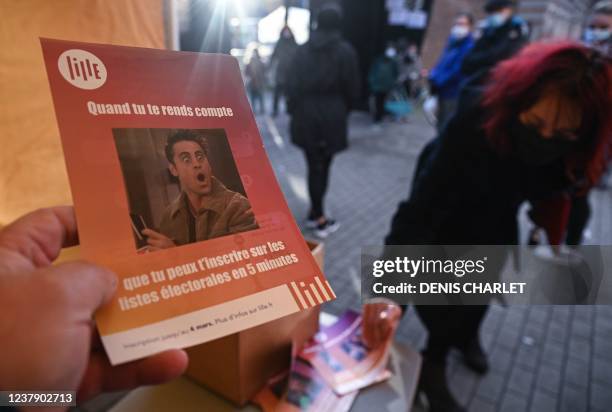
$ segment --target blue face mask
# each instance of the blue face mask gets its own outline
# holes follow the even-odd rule
[[[499,27],[503,25],[506,21],[507,20],[507,16],[505,14],[497,12],[490,15],[487,20],[489,28],[490,27]]]
[[[591,45],[601,43],[610,40],[611,34],[609,29],[599,28],[587,28],[584,32],[584,40],[587,44]]]
[[[466,37],[469,35],[470,31],[468,27],[459,25],[456,25],[451,28],[451,37],[458,40]]]

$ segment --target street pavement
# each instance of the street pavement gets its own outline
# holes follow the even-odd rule
[[[452,391],[460,402],[472,412],[505,411],[601,411],[612,411],[612,306],[506,306],[491,305],[481,330],[481,340],[490,356],[491,371],[483,377],[475,375],[462,364],[458,353],[452,353],[449,362],[449,379]],[[412,114],[408,123],[386,122],[379,128],[372,127],[369,117],[361,112],[350,116],[350,147],[334,159],[326,202],[326,211],[341,224],[340,230],[325,240],[325,273],[339,299],[325,305],[324,310],[338,315],[350,308],[360,310],[360,247],[382,244],[397,204],[407,197],[416,160],[421,149],[435,134],[434,128],[427,123],[420,112]],[[305,177],[306,167],[302,152],[290,143],[287,116],[282,114],[275,118],[265,115],[257,116],[258,125],[277,178],[297,222],[303,229],[309,207]],[[592,218],[586,232],[586,243],[612,245],[612,190],[591,193]],[[411,307],[403,318],[396,339],[419,349],[424,345],[426,333]],[[526,226],[523,210],[520,220],[524,237]],[[305,236],[313,238],[311,233],[304,229]],[[418,404],[414,410],[423,410]]]

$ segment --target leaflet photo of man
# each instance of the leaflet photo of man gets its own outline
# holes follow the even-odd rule
[[[258,228],[249,200],[243,195],[227,188],[215,176],[208,158],[208,145],[206,138],[193,131],[187,130],[180,130],[168,136],[165,148],[165,153],[170,173],[178,179],[181,191],[177,198],[168,205],[164,211],[158,232],[149,228],[142,230],[142,234],[147,237],[147,241],[150,251],[168,248],[252,230]]]

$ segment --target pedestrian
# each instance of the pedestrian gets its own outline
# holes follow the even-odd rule
[[[0,389],[16,391],[75,391],[78,402],[83,402],[103,392],[127,390],[143,385],[159,384],[179,377],[187,369],[188,357],[185,351],[177,349],[170,350],[139,360],[112,367],[104,351],[92,319],[95,312],[109,301],[117,291],[117,276],[108,269],[83,261],[54,263],[62,248],[77,245],[78,237],[75,214],[72,207],[55,207],[32,212],[0,230],[0,296],[3,306],[0,316],[0,328],[3,332],[0,356]]]
[[[591,13],[588,19],[587,26],[584,31],[583,38],[586,44],[596,48],[609,57],[612,57],[612,1],[607,0],[596,3],[592,8]]]
[[[415,43],[409,43],[407,48],[399,54],[399,76],[398,81],[404,86],[407,96],[411,98],[417,97],[421,90],[422,84],[422,72],[423,66],[418,47]]]
[[[490,80],[482,86],[466,91],[477,95],[468,99],[466,106],[460,100],[459,108],[438,137],[428,144],[420,155],[409,198],[400,204],[393,218],[390,231],[385,240],[387,245],[518,245],[518,213],[522,202],[543,199],[567,190],[585,191],[596,183],[603,169],[605,148],[612,146],[612,118],[608,115],[612,102],[612,70],[602,55],[580,44],[571,42],[531,44],[514,57],[499,64],[493,71]],[[467,366],[480,374],[488,371],[488,361],[479,341],[479,328],[488,306],[428,306],[418,305],[414,308],[428,331],[419,388],[428,397],[431,412],[466,410],[452,396],[446,378],[446,358],[451,346],[459,349]],[[559,226],[564,218],[561,211],[551,207],[546,215]],[[377,328],[377,322],[363,327]]]
[[[471,14],[467,13],[459,13],[455,18],[447,44],[440,58],[430,73],[429,77],[429,81],[432,93],[438,97],[438,111],[437,115],[438,133],[454,111],[456,107],[460,87],[464,80],[464,76],[461,71],[461,66],[464,58],[474,45],[474,41],[472,33],[473,29],[473,18]]]
[[[529,35],[529,28],[525,20],[516,14],[516,0],[487,0],[484,7],[487,17],[484,21],[480,23],[476,43],[469,53],[464,58],[461,70],[466,77],[475,77],[482,81],[488,72],[499,62],[512,56],[517,52],[527,43]]]
[[[297,44],[290,28],[286,24],[281,31],[279,39],[274,49],[271,59],[271,65],[276,64],[275,80],[273,102],[273,116],[278,116],[278,107],[280,99],[286,94],[285,89],[286,89],[287,79],[291,74],[289,68],[294,55],[297,48]]]
[[[373,118],[374,124],[379,124],[383,119],[386,112],[385,107],[385,103],[388,95],[395,86],[398,78],[399,72],[397,63],[395,59],[397,55],[395,48],[388,46],[383,55],[379,56],[373,63],[368,75],[368,82],[370,90],[374,97],[375,105]]]
[[[587,26],[584,32],[584,39],[585,43],[597,49],[608,57],[612,59],[612,1],[606,0],[597,3],[593,6],[588,21]],[[603,190],[608,189],[608,180],[611,173],[612,165],[612,150],[610,150],[607,156],[608,162],[606,170],[596,188]]]
[[[253,51],[245,70],[245,74],[247,79],[247,88],[251,102],[252,108],[254,113],[258,113],[257,108],[259,106],[259,113],[265,114],[264,99],[263,97],[265,88],[266,81],[265,66],[259,54],[259,51],[256,47]]]
[[[591,208],[589,200],[589,192],[584,193],[564,193],[555,197],[532,205],[528,215],[534,224],[528,235],[527,243],[533,246],[544,243],[541,226],[550,226],[547,220],[545,210],[552,205],[557,208],[567,208],[567,224],[557,229],[557,233],[546,240],[553,245],[562,243],[574,247],[583,244],[585,231],[591,216]],[[612,1],[601,1],[593,6],[583,32],[583,40],[585,44],[596,49],[609,58],[612,57],[612,39],[610,35],[612,28]],[[609,148],[606,157],[605,170],[594,189],[606,189],[607,181],[610,170],[610,164],[612,153]],[[551,229],[546,227],[546,232],[551,233]]]
[[[292,141],[304,151],[308,170],[308,190],[311,204],[306,226],[313,229],[315,235],[324,238],[339,228],[338,222],[326,215],[324,208],[324,197],[327,190],[331,165],[334,156],[347,147],[347,123],[349,111],[360,94],[360,77],[356,52],[350,44],[342,39],[340,32],[342,19],[340,9],[332,5],[322,7],[317,15],[316,28],[308,42],[298,48],[291,65],[287,91],[291,120],[290,128]]]

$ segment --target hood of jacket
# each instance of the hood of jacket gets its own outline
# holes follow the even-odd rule
[[[322,49],[330,47],[337,43],[341,41],[341,36],[339,31],[315,31],[311,36],[309,43],[313,49]]]

